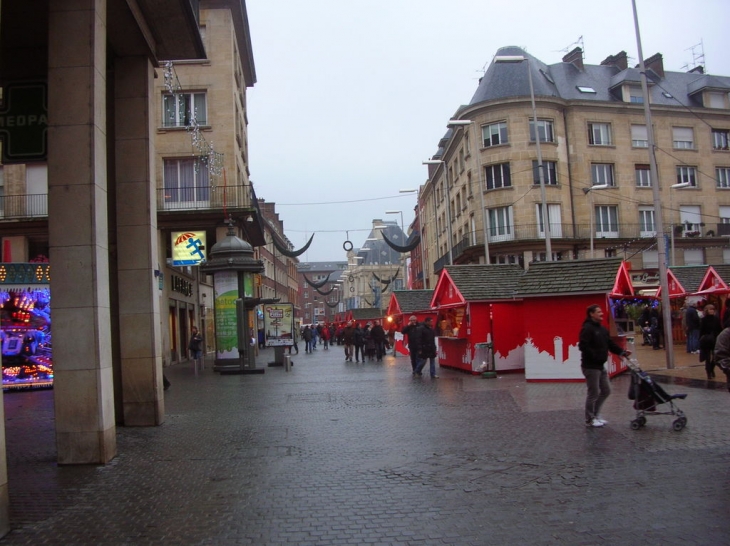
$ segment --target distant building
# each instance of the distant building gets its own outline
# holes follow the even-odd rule
[[[517,47],[499,48],[469,103],[458,108],[453,119],[474,121],[471,126],[451,126],[440,140],[433,159],[444,163],[429,165],[429,178],[419,192],[419,216],[423,241],[426,287],[430,287],[452,253],[454,263],[485,263],[485,234],[490,264],[517,263],[527,267],[531,261],[546,260],[545,230],[542,214],[536,138],[539,134],[553,259],[566,260],[589,257],[592,240],[596,257],[618,256],[630,260],[635,270],[658,268],[652,182],[649,173],[649,149],[639,70],[629,66],[625,51],[608,57],[599,65],[585,65],[580,47],[568,53],[560,63],[548,65]],[[665,71],[660,53],[646,59],[661,192],[664,236],[674,240],[673,264],[730,263],[730,139],[730,77],[706,75],[700,66],[686,73]],[[532,78],[538,121],[534,127],[528,70]],[[410,262],[417,273],[421,264]]]
[[[327,261],[323,262],[305,262],[297,264],[299,299],[300,306],[296,318],[301,324],[308,324],[320,322],[334,322],[337,314],[344,311],[343,292],[341,280],[348,265],[346,261]]]

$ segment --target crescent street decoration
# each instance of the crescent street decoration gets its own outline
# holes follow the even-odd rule
[[[330,294],[335,290],[336,286],[332,286],[329,291],[323,292],[325,291],[321,291],[318,287],[315,287],[316,292],[320,294],[325,296]]]
[[[311,244],[313,240],[314,235],[313,233],[308,241],[301,249],[292,251],[285,248],[281,246],[278,242],[276,238],[272,239],[274,245],[279,252],[284,255],[288,257],[296,257],[304,253],[308,249]]]
[[[336,308],[339,304],[340,302],[338,301],[330,305],[330,303],[329,302],[325,302],[326,305],[331,308]]]
[[[383,232],[382,236],[387,245],[398,252],[403,253],[409,252],[417,247],[420,243],[421,239],[419,234],[415,234],[413,241],[405,246],[400,246],[394,243],[388,239]]]
[[[320,288],[326,284],[329,280],[329,278],[330,274],[328,274],[326,278],[320,282],[318,283],[311,281],[303,274],[303,277],[306,282],[311,286],[317,289]]]
[[[395,273],[391,278],[387,280],[383,280],[374,273],[372,273],[373,277],[378,281],[385,285],[388,285],[392,282],[398,277],[400,270],[401,269],[397,269]]]

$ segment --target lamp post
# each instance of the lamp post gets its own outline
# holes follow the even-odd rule
[[[407,289],[408,285],[407,280],[407,271],[405,258],[401,253],[400,258],[402,263],[403,275],[403,284],[404,282],[403,290]],[[400,210],[389,210],[384,212],[387,214],[400,214],[401,220],[401,232],[405,235],[404,227],[403,212]]]
[[[448,239],[447,243],[448,253],[448,265],[453,265],[452,245],[453,241],[451,219],[450,185],[448,174],[447,164],[445,160],[426,160],[421,163],[425,165],[436,165],[440,164],[443,165],[444,173],[444,177],[446,185],[446,207],[447,219]],[[435,198],[434,203],[435,205]]]
[[[551,238],[551,231],[546,198],[546,194],[540,138],[536,108],[534,90],[529,57],[518,55],[513,56],[494,56],[494,63],[520,63],[526,60],[527,66],[533,122],[535,133],[535,139],[538,165],[539,184],[540,182],[542,220],[544,228],[546,252],[546,261],[552,261]]]
[[[600,190],[608,188],[610,186],[607,184],[603,184],[601,185],[595,185],[587,188],[583,188],[584,194],[590,195],[590,208],[589,212],[590,218],[590,249],[591,259],[595,258],[594,251],[594,237],[595,233],[594,226],[594,216],[595,216],[593,195],[592,190]]]
[[[674,216],[672,202],[672,189],[680,189],[685,188],[691,186],[691,183],[687,182],[683,182],[681,183],[677,183],[670,186],[669,199],[670,203],[669,207],[670,225],[671,258],[671,262],[670,265],[673,266],[676,264],[675,257],[675,225],[673,221]]]
[[[489,245],[487,217],[484,201],[484,189],[481,180],[481,166],[479,163],[479,156],[476,157],[476,169],[479,188],[480,204],[482,212],[483,231],[484,241],[485,262],[488,266],[490,264]],[[472,145],[477,147],[477,152],[479,149],[478,140],[476,132],[476,123],[472,120],[458,120],[450,119],[447,125],[448,127],[471,126],[475,128],[473,132],[474,136]]]

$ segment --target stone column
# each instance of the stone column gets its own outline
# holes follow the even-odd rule
[[[146,57],[127,57],[115,59],[115,145],[118,285],[123,418],[125,425],[139,426],[160,425],[164,419],[161,341],[158,287],[153,273],[158,267],[158,253],[156,191],[154,180],[154,129],[155,117],[154,70]]]
[[[108,250],[106,126],[106,0],[55,0],[49,3],[48,104],[49,119],[48,142],[49,243],[52,267],[54,386],[56,433],[59,464],[96,464],[109,462],[116,454],[111,345]]]

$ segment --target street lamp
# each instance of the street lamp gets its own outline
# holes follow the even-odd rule
[[[584,194],[590,195],[590,249],[591,259],[595,258],[594,253],[594,218],[595,214],[594,205],[593,195],[592,190],[600,190],[608,188],[610,186],[607,184],[603,184],[601,185],[596,185],[589,187],[583,189]]]
[[[477,154],[476,161],[476,170],[479,187],[480,204],[482,211],[483,232],[484,240],[485,263],[489,266],[490,262],[487,217],[484,201],[484,189],[481,180],[481,166],[479,163],[479,157]],[[460,127],[473,126],[475,129],[473,133],[474,135],[472,146],[477,146],[476,150],[479,151],[478,138],[476,132],[476,123],[472,120],[460,120],[450,119],[447,125],[449,127]],[[474,152],[476,156],[476,151]]]
[[[403,281],[404,285],[403,289],[407,289],[407,271],[405,258],[401,252],[400,259],[402,263],[403,273]],[[402,210],[389,210],[384,212],[387,214],[400,214],[401,220],[401,232],[405,235],[404,227],[403,214]]]
[[[421,222],[420,206],[421,204],[420,189],[400,189],[399,193],[417,193],[416,221],[419,231],[419,237],[421,237],[420,248],[419,250],[422,273],[422,288],[426,289],[426,277],[425,260],[424,256],[425,245],[422,239],[423,229],[423,225]]]
[[[538,166],[538,171],[541,195],[541,202],[542,220],[545,234],[546,256],[546,261],[552,261],[551,238],[551,231],[546,198],[545,184],[539,131],[534,90],[529,57],[518,55],[513,56],[494,56],[494,63],[516,63],[527,62],[528,79],[529,85],[532,111]]]
[[[677,183],[670,186],[669,198],[670,204],[669,203],[670,226],[671,258],[671,266],[674,266],[676,264],[675,257],[675,225],[673,221],[674,213],[673,215],[672,196],[672,189],[680,189],[692,186],[690,182],[683,182],[681,183]]]
[[[423,165],[443,165],[444,173],[444,177],[446,185],[446,207],[447,219],[448,239],[447,243],[448,253],[448,265],[452,265],[453,261],[452,248],[453,234],[452,236],[451,214],[450,191],[450,182],[448,176],[447,164],[445,160],[427,160],[422,162]],[[434,205],[436,204],[436,200],[434,198]]]

